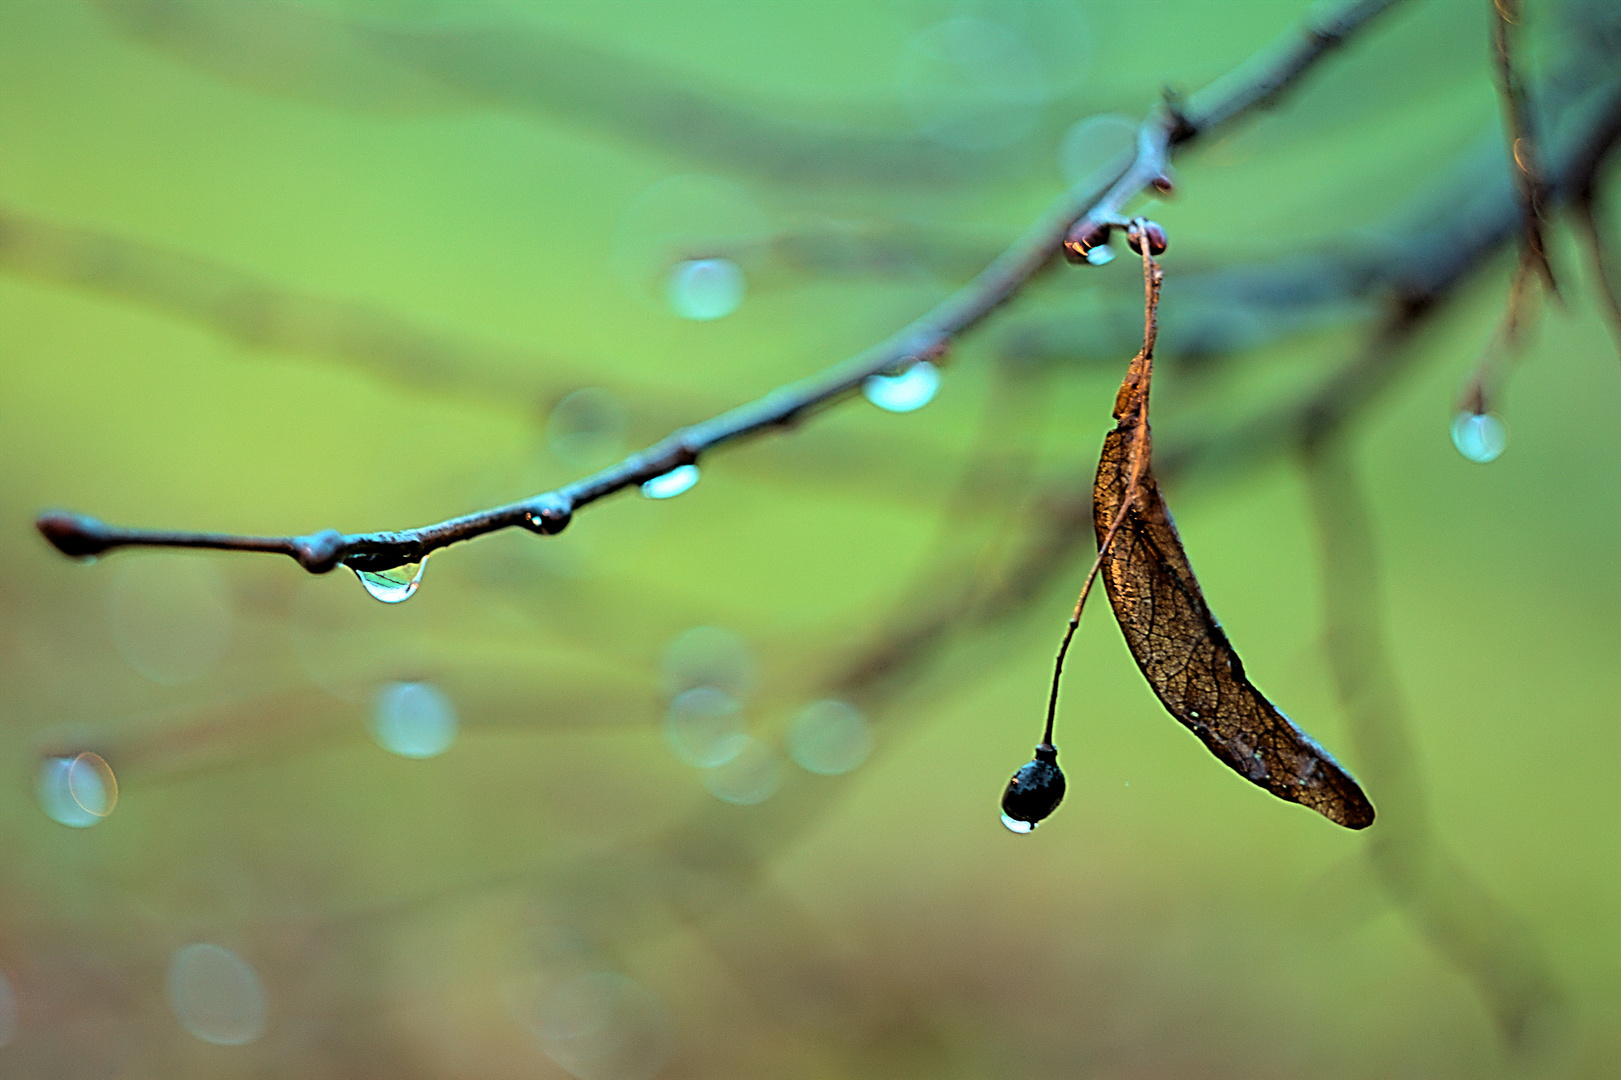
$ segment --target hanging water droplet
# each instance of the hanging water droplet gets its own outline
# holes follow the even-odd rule
[[[384,603],[399,603],[410,598],[417,590],[428,559],[423,560],[379,571],[369,571],[355,570],[356,575],[365,589],[371,596]]]
[[[724,258],[705,258],[683,261],[671,269],[667,289],[667,299],[672,310],[680,317],[695,321],[709,321],[721,318],[734,312],[743,301],[747,289],[743,270],[734,262]]]
[[[68,793],[75,803],[85,811],[99,818],[107,817],[116,805],[118,796],[118,785],[112,769],[100,755],[86,751],[76,756],[69,765],[66,775],[66,785]]]
[[[861,711],[842,701],[830,699],[816,702],[801,710],[790,726],[787,740],[789,755],[795,763],[807,771],[823,775],[840,775],[858,768],[871,753],[873,742],[870,726]]]
[[[744,744],[730,760],[704,771],[704,783],[710,792],[723,801],[738,805],[754,805],[769,799],[778,789],[784,777],[780,759],[767,745],[745,735]]]
[[[92,753],[84,753],[74,757],[60,756],[49,757],[42,761],[36,773],[36,797],[47,816],[61,824],[75,828],[85,828],[96,824],[111,813],[117,799],[117,785],[112,770],[100,756]]]
[[[641,491],[644,497],[652,499],[667,499],[680,495],[695,485],[701,476],[697,465],[687,464],[644,482],[641,486]]]
[[[252,965],[231,950],[214,944],[200,942],[183,946],[172,955],[168,970],[167,988],[170,1007],[187,1031],[200,1040],[218,1045],[240,1045],[254,1040],[262,1034],[267,1016],[267,1002],[264,987]]]
[[[665,645],[660,663],[660,689],[665,696],[673,698],[684,691],[697,687],[711,687],[724,691],[740,702],[748,698],[758,680],[758,663],[746,642],[734,632],[717,626],[696,626],[681,632]]]
[[[1057,764],[1057,751],[1051,744],[1043,743],[1036,748],[1034,758],[1018,769],[1007,785],[1001,802],[1003,822],[1011,831],[1027,833],[1056,809],[1065,794],[1066,782]]]
[[[919,360],[904,371],[894,376],[872,375],[863,382],[863,394],[873,404],[888,411],[900,413],[913,411],[922,407],[934,398],[940,385],[941,377],[938,368],[928,360]]]
[[[444,752],[455,742],[459,720],[454,706],[445,694],[432,684],[421,682],[391,682],[379,692],[371,719],[370,730],[375,740],[384,748],[405,758],[429,758]]]
[[[1088,264],[1096,266],[1102,266],[1112,262],[1116,254],[1110,245],[1102,244],[1088,250],[1085,257]]]
[[[1017,834],[1025,834],[1030,832],[1036,827],[1036,823],[1018,820],[1009,816],[1005,811],[1000,814],[1002,824],[1011,831]]]
[[[712,685],[702,685],[683,691],[672,700],[666,713],[664,734],[667,745],[680,760],[696,767],[707,768],[721,765],[735,757],[748,745],[749,739],[739,703],[733,695]]]
[[[1506,445],[1506,428],[1501,419],[1494,413],[1477,413],[1467,409],[1457,414],[1451,426],[1452,441],[1460,454],[1469,460],[1478,463],[1488,463],[1500,456]]]

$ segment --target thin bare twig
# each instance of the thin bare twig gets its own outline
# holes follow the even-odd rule
[[[36,523],[42,534],[67,556],[90,557],[121,546],[185,547],[289,554],[311,573],[326,573],[342,563],[358,571],[376,571],[414,563],[440,548],[516,525],[544,535],[562,531],[576,511],[606,496],[697,462],[703,453],[745,437],[788,426],[856,391],[866,378],[942,352],[954,339],[1006,303],[1082,231],[1121,223],[1124,206],[1163,175],[1177,149],[1273,101],[1325,55],[1397,0],[1356,0],[1299,39],[1292,37],[1254,75],[1228,90],[1206,92],[1210,104],[1169,103],[1140,126],[1136,156],[1118,177],[1100,187],[1070,191],[1056,201],[1030,230],[963,288],[890,338],[808,379],[781,387],[748,404],[686,428],[594,475],[527,499],[412,530],[349,535],[330,530],[299,536],[264,537],[118,528],[81,515],[57,511],[41,514]]]
[[[1520,0],[1493,0],[1493,56],[1515,184],[1520,194],[1526,271],[1535,271],[1553,295],[1558,296],[1559,291],[1546,250],[1542,226],[1547,185],[1540,169],[1540,147],[1528,93],[1518,71],[1514,51],[1514,37],[1521,20]]]
[[[1523,921],[1499,902],[1443,845],[1431,824],[1406,710],[1380,616],[1380,578],[1373,525],[1341,429],[1314,432],[1303,450],[1310,507],[1317,526],[1326,628],[1324,648],[1368,785],[1379,792],[1382,827],[1366,849],[1371,865],[1389,897],[1439,953],[1474,983],[1507,1045],[1524,1050],[1556,1024],[1565,1010],[1560,991],[1547,959]]]
[[[1096,557],[1085,578],[1056,655],[1042,743],[1051,746],[1064,659],[1080,622],[1088,597],[1111,547],[1135,501],[1139,485],[1148,460],[1148,407],[1154,349],[1157,336],[1157,317],[1163,272],[1154,259],[1142,219],[1138,219],[1145,292],[1144,337],[1142,348],[1131,363],[1127,381],[1120,391],[1121,400],[1131,390],[1136,411],[1130,470],[1124,497],[1102,540]]]
[[[1597,188],[1593,185],[1572,200],[1572,208],[1580,235],[1588,252],[1595,286],[1608,316],[1608,324],[1617,344],[1618,352],[1621,352],[1621,296],[1609,272],[1609,249],[1602,230],[1602,208],[1598,203]]]

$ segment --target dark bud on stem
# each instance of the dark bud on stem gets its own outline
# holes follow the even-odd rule
[[[1035,758],[1018,769],[1007,786],[1001,802],[1004,823],[1011,831],[1028,832],[1055,810],[1063,798],[1066,787],[1064,776],[1057,764],[1056,747],[1044,742],[1035,749]]]
[[[112,546],[110,529],[102,522],[92,517],[60,511],[47,511],[36,518],[36,529],[65,556],[83,559],[94,558]]]
[[[323,574],[331,571],[338,565],[344,552],[344,536],[335,530],[328,529],[309,535],[296,538],[294,542],[294,557],[305,570],[313,574]]]
[[[1169,196],[1173,195],[1175,190],[1175,186],[1172,178],[1168,175],[1162,174],[1155,177],[1151,183],[1156,192],[1162,195]]]
[[[1168,241],[1164,230],[1157,222],[1141,220],[1132,223],[1127,232],[1128,245],[1134,253],[1141,254],[1141,238],[1145,231],[1148,237],[1150,254],[1156,256],[1166,252]]]
[[[522,524],[531,531],[543,535],[555,535],[567,527],[572,518],[572,510],[560,500],[530,506],[523,514]]]
[[[1088,262],[1088,254],[1094,249],[1107,244],[1112,227],[1106,223],[1083,222],[1065,239],[1064,250],[1066,259],[1072,263],[1080,264]]]

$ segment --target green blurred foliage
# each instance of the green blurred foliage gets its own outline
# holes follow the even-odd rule
[[[832,130],[918,147],[894,74],[914,34],[961,11],[949,4],[93,4],[27,0],[0,5],[0,271],[1,604],[0,965],[16,1001],[0,1064],[5,1077],[443,1076],[632,1078],[636,1060],[569,1058],[532,1003],[582,971],[619,971],[651,995],[659,1076],[1163,1077],[1605,1075],[1621,1052],[1621,828],[1608,810],[1618,756],[1621,374],[1571,236],[1553,232],[1571,303],[1546,317],[1503,401],[1512,441],[1488,468],[1463,461],[1446,436],[1456,394],[1500,315],[1509,262],[1496,260],[1423,333],[1421,361],[1360,419],[1357,456],[1379,538],[1385,623],[1436,834],[1532,936],[1561,993],[1535,1046],[1506,1049],[1477,991],[1382,893],[1359,837],[1243,784],[1162,713],[1099,607],[1072,652],[1059,731],[1069,799],[1033,837],[1012,837],[996,821],[999,788],[1037,739],[1051,653],[1086,563],[1079,557],[1011,619],[961,629],[909,683],[871,703],[876,754],[847,778],[788,771],[781,791],[756,807],[721,804],[661,738],[660,652],[699,624],[734,630],[761,666],[745,713],[757,739],[780,749],[792,715],[880,642],[895,610],[985,567],[976,554],[999,529],[1023,537],[1032,491],[1085,490],[1139,309],[1117,354],[1016,369],[999,356],[994,325],[956,350],[937,402],[897,416],[855,400],[795,431],[715,456],[692,492],[660,504],[627,495],[588,510],[558,539],[503,534],[437,554],[410,603],[379,606],[343,571],[312,579],[284,560],[125,554],[77,567],[39,541],[30,519],[53,504],[132,524],[269,533],[406,528],[542,490],[581,471],[548,450],[544,419],[558,399],[586,384],[617,394],[637,440],[741,402],[862,348],[947,294],[965,275],[939,253],[878,272],[825,273],[761,255],[737,313],[704,323],[672,316],[656,284],[668,238],[626,235],[627,209],[666,176],[707,172],[732,184],[765,234],[892,223],[977,251],[1010,239],[1057,190],[1056,140],[1075,118],[1150,109],[1163,83],[1194,89],[1236,65],[1305,13],[1284,2],[980,5],[1041,48],[1052,91],[1025,138],[984,153],[939,153],[939,176],[805,177],[744,147],[726,161],[620,118],[665,78],[813,142]],[[1153,206],[1173,238],[1166,272],[1300,247],[1388,221],[1496,124],[1483,1],[1400,10],[1284,105],[1182,162],[1177,200]],[[1168,491],[1193,562],[1256,682],[1354,771],[1359,768],[1320,648],[1320,581],[1302,480],[1284,458],[1235,475],[1191,476]],[[1264,403],[1355,350],[1358,310],[1204,369],[1168,363],[1156,385],[1164,441]],[[586,102],[549,111],[428,72],[397,41],[467,22],[508,44],[543,35]],[[241,1046],[207,1045],[178,1023],[164,989],[173,950],[197,940],[225,945],[255,966],[269,1003],[263,1036]],[[448,753],[419,762],[384,753],[366,733],[375,690],[391,680],[431,680],[457,705],[461,734]],[[68,829],[42,814],[34,784],[42,753],[102,752],[122,782],[116,811],[91,829]],[[998,319],[1130,302],[1133,266],[1053,274]],[[510,89],[524,73],[490,68],[499,50],[456,69]]]

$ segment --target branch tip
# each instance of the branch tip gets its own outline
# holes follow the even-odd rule
[[[48,510],[36,517],[35,526],[42,536],[64,555],[77,559],[94,559],[113,545],[112,533],[108,526],[98,519],[84,515],[58,510]]]

